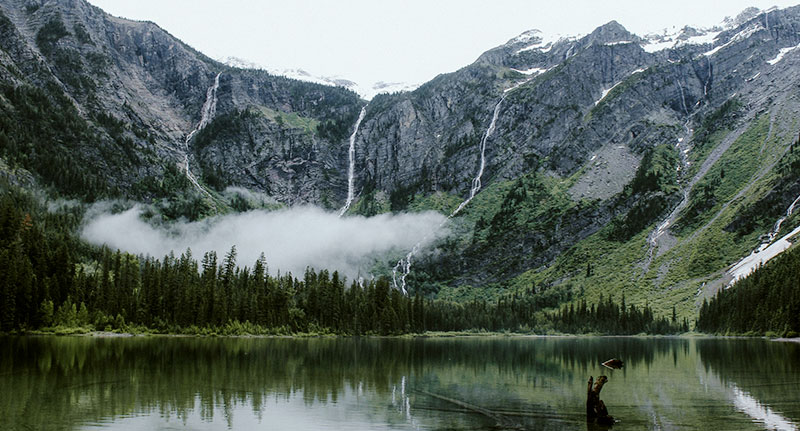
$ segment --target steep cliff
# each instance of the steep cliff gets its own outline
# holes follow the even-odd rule
[[[639,298],[657,297],[690,303],[696,290],[707,293],[721,285],[726,267],[757,246],[795,199],[800,187],[791,148],[797,134],[800,91],[800,7],[766,11],[751,10],[715,29],[685,28],[674,34],[637,36],[613,21],[582,37],[551,39],[532,30],[482,54],[472,65],[438,77],[410,92],[377,95],[368,103],[349,90],[275,77],[263,71],[233,68],[211,60],[151,23],[114,18],[81,0],[37,1],[7,0],[0,3],[0,150],[5,177],[18,185],[38,182],[61,194],[91,201],[105,197],[124,197],[158,204],[167,216],[199,218],[213,213],[244,209],[223,192],[229,185],[262,192],[287,205],[311,203],[330,209],[342,208],[348,195],[349,138],[353,140],[353,203],[348,212],[370,215],[382,212],[436,209],[449,215],[475,190],[475,198],[451,220],[452,237],[414,257],[409,284],[426,292],[526,292],[561,301],[578,296],[622,291]],[[782,229],[798,224],[791,216]]]

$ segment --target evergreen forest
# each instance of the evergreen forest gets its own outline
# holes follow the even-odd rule
[[[585,301],[553,311],[533,295],[506,295],[495,301],[479,300],[461,302],[424,298],[420,291],[407,296],[392,288],[390,280],[384,277],[361,284],[345,280],[336,272],[309,269],[300,277],[290,274],[270,275],[267,262],[260,258],[251,266],[240,266],[234,248],[220,258],[213,252],[205,253],[198,262],[189,249],[179,256],[167,255],[160,259],[145,257],[88,245],[75,235],[82,218],[80,206],[63,205],[50,210],[28,192],[9,186],[0,199],[0,266],[5,269],[0,275],[0,330],[6,333],[40,331],[64,334],[97,330],[105,331],[235,335],[247,334],[270,335],[310,334],[375,335],[421,334],[429,331],[508,332],[539,333],[672,334],[688,331],[688,322],[655,317],[651,308],[617,303],[609,297],[596,304],[587,305]]]

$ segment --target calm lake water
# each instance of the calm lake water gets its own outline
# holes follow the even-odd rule
[[[777,429],[796,430],[800,425],[800,344],[757,340],[644,338],[552,338],[496,337],[421,339],[300,339],[135,337],[128,338],[50,337],[0,337],[0,430],[162,429],[357,430],[495,430],[499,429],[576,430],[596,429],[584,423],[587,377],[605,374],[610,378],[600,396],[618,421],[613,430],[671,429],[737,430]],[[608,370],[599,364],[615,356],[627,362],[622,370]]]

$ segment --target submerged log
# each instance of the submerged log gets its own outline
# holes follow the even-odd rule
[[[611,369],[619,369],[623,367],[624,366],[624,362],[622,360],[614,358],[604,362],[601,364],[604,366]]]
[[[593,378],[591,375],[588,381],[587,398],[587,422],[591,423],[595,423],[599,425],[610,426],[614,424],[614,418],[608,414],[608,411],[603,401],[599,397],[601,391],[604,385],[608,380],[606,376],[601,375],[593,385]]]
[[[521,429],[521,425],[511,420],[500,413],[478,406],[459,400],[419,389],[418,392],[422,393],[427,395],[453,404],[475,413],[478,413],[496,421],[496,427],[508,429]]]

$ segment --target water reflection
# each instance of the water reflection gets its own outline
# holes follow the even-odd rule
[[[212,339],[172,337],[100,339],[81,337],[2,338],[0,359],[0,429],[89,429],[111,425],[116,429],[254,429],[442,429],[469,430],[506,428],[585,430],[585,395],[587,376],[609,375],[603,396],[611,414],[621,421],[613,429],[796,429],[800,415],[800,346],[757,340],[678,339],[666,338],[517,338],[385,339]],[[607,370],[599,364],[613,357],[625,360],[624,369]]]
[[[800,385],[800,346],[796,344],[767,343],[756,340],[699,340],[697,346],[705,367],[704,374],[707,387],[714,387],[725,393],[737,410],[752,418],[755,423],[762,425],[762,429],[796,431],[800,422],[786,418],[785,413],[794,414],[796,420],[800,397],[800,391],[792,390]]]

